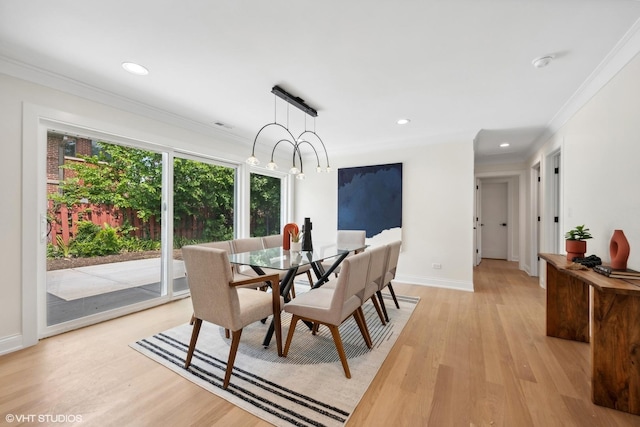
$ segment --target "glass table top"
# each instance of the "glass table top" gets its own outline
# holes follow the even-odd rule
[[[298,267],[332,258],[344,253],[365,249],[367,245],[344,245],[340,248],[335,244],[329,244],[327,245],[314,245],[314,251],[304,251],[296,252],[282,249],[284,247],[277,247],[241,253],[229,254],[229,259],[232,264],[237,264],[246,265],[263,268],[268,268],[280,270],[287,270],[294,267]]]

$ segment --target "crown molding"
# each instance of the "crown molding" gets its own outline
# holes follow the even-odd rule
[[[603,60],[554,116],[547,125],[544,130],[534,141],[527,153],[527,157],[531,157],[557,132],[594,96],[630,62],[640,51],[640,18],[630,28]]]
[[[195,121],[185,117],[111,92],[26,63],[21,62],[0,54],[0,73],[67,93],[145,117],[229,142],[234,142],[249,145],[252,141],[229,132],[207,124]]]

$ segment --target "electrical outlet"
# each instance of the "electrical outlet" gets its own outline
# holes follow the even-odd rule
[[[433,263],[432,266],[433,269],[441,269],[442,267],[443,266],[439,263]]]

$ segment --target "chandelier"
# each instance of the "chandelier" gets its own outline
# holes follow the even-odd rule
[[[275,96],[274,99],[274,121],[265,125],[259,130],[254,139],[251,156],[245,161],[249,164],[255,166],[261,164],[255,155],[255,148],[259,137],[264,130],[271,127],[275,127],[281,131],[283,138],[278,139],[272,148],[270,161],[265,167],[270,170],[276,170],[278,167],[274,160],[275,149],[282,143],[289,144],[292,148],[292,165],[288,172],[295,175],[297,179],[305,179],[301,148],[308,146],[313,150],[317,162],[316,169],[317,172],[330,172],[331,169],[326,148],[322,140],[315,131],[315,117],[317,117],[317,111],[308,105],[300,98],[292,95],[278,86],[274,86],[271,91],[275,95],[285,100],[289,104],[298,108],[305,113],[305,130],[296,138],[287,127],[277,122],[276,113]],[[317,150],[312,141],[320,143],[326,160],[326,168],[321,167],[320,158]],[[314,130],[310,130],[306,129],[306,116],[308,115],[314,118]],[[296,157],[299,164],[299,169],[296,161]]]

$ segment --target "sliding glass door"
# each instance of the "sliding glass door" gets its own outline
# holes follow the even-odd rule
[[[51,130],[47,131],[47,261],[46,284],[47,327],[166,295],[166,287],[162,285],[161,240],[162,222],[162,181],[164,157],[162,153],[120,145],[111,142]]]
[[[173,160],[173,287],[174,293],[185,292],[189,289],[184,273],[184,267],[180,250],[183,245],[215,241],[229,240],[234,238],[236,203],[236,184],[237,170],[236,166],[198,157],[176,154]]]

